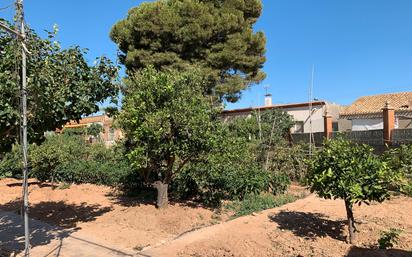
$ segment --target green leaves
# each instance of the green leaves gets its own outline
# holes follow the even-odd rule
[[[28,114],[29,122],[28,133],[30,142],[40,142],[44,139],[43,132],[52,131],[64,125],[67,121],[80,119],[82,116],[94,113],[99,110],[97,104],[109,98],[115,102],[119,89],[117,78],[118,68],[108,59],[104,57],[96,59],[95,66],[89,66],[83,56],[87,51],[76,46],[63,50],[55,40],[56,26],[53,32],[48,32],[48,39],[42,39],[33,31],[28,31],[27,44],[31,53],[28,57],[27,71],[28,77]],[[19,132],[20,62],[19,47],[11,36],[0,31],[0,60],[0,90],[2,94],[0,101],[0,152],[8,151],[18,138]]]
[[[382,161],[372,153],[372,148],[366,145],[361,145],[355,144],[340,138],[328,141],[326,141],[323,149],[316,154],[310,165],[310,171],[307,178],[312,192],[315,191],[322,197],[327,198],[340,198],[352,203],[368,203],[372,201],[382,202],[389,197],[389,191],[393,183],[399,178],[398,174],[390,169],[386,162]]]
[[[159,70],[166,70],[171,68],[179,70],[186,70],[192,66],[199,68],[207,81],[207,93],[218,98],[224,98],[229,101],[236,101],[240,96],[240,91],[263,80],[266,74],[261,70],[265,59],[265,35],[261,32],[254,33],[252,28],[262,10],[262,4],[260,0],[220,1],[180,0],[158,1],[143,4],[130,10],[126,19],[120,21],[114,25],[110,34],[113,41],[117,43],[121,53],[119,57],[122,63],[126,65],[129,74],[145,67],[152,66]]]
[[[129,143],[130,152],[128,155],[134,167],[143,173],[155,175],[158,179],[169,183],[175,173],[179,172],[186,164],[194,159],[200,154],[209,150],[212,146],[211,138],[215,130],[215,110],[203,95],[204,83],[202,77],[195,71],[182,73],[176,71],[158,72],[153,68],[146,68],[125,80],[126,87],[122,110],[119,115],[119,123],[125,132]]]

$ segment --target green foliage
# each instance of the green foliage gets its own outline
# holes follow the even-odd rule
[[[3,158],[0,159],[0,178],[11,177],[17,178],[21,178],[22,176],[22,171],[23,165],[22,158],[22,150],[20,145],[13,145],[12,149],[11,151],[4,154]]]
[[[33,148],[30,152],[30,159],[32,168],[31,171],[31,176],[35,177],[41,181],[51,180],[56,181],[71,181],[67,176],[67,173],[62,170],[61,166],[65,164],[71,165],[80,160],[85,154],[85,145],[81,138],[72,136],[62,135],[53,135],[48,137],[42,145]]]
[[[213,135],[213,142],[218,142],[210,151],[200,157],[196,164],[192,164],[179,175],[173,185],[175,191],[180,197],[199,196],[208,205],[219,205],[224,198],[232,200],[243,199],[246,194],[258,194],[262,192],[271,192],[275,194],[284,193],[289,185],[290,180],[285,170],[269,166],[269,169],[265,169],[265,154],[269,149],[273,149],[280,144],[284,145],[284,138],[293,124],[292,118],[287,114],[279,110],[272,110],[260,114],[256,112],[246,118],[235,118],[224,124],[219,124],[219,129]],[[259,126],[259,116],[261,121]]]
[[[86,132],[86,128],[82,127],[77,127],[73,128],[64,128],[63,133],[64,135],[71,136],[85,136],[87,131]]]
[[[248,140],[249,146],[252,151],[256,153],[256,161],[266,170],[276,174],[282,175],[287,174],[292,180],[300,180],[306,171],[305,158],[305,154],[301,146],[290,146],[287,142],[290,129],[294,124],[292,116],[278,109],[273,109],[260,112],[255,111],[249,117],[239,117],[228,121],[228,125],[230,130],[234,135]]]
[[[203,0],[169,0],[165,1],[146,2],[135,8],[129,10],[127,18],[114,25],[110,35],[113,41],[117,43],[121,53],[119,57],[122,63],[126,65],[129,74],[149,66],[164,70],[171,68],[179,70],[185,70],[191,66],[197,66],[208,83],[207,93],[231,101],[236,101],[239,97],[240,91],[255,83],[262,81],[265,76],[262,67],[265,60],[265,37],[263,32],[253,32],[253,26],[261,14],[262,4],[260,0],[217,1]]]
[[[199,155],[209,150],[213,143],[211,139],[215,129],[214,117],[215,113],[209,102],[202,94],[203,84],[203,79],[194,72],[158,72],[152,68],[147,68],[126,79],[127,88],[123,103],[123,109],[119,116],[118,120],[125,133],[127,140],[127,146],[129,151],[127,155],[133,167],[140,172],[141,176],[148,182],[159,181],[168,184],[173,180],[174,176],[178,173],[189,163],[195,161]]]
[[[383,157],[389,164],[392,170],[401,172],[403,176],[403,180],[400,186],[394,189],[398,190],[407,195],[412,196],[412,144],[407,145],[402,145],[398,148],[390,149],[384,153]]]
[[[291,183],[291,181],[289,177],[285,174],[281,173],[270,173],[269,171],[270,180],[269,184],[270,186],[270,190],[273,194],[277,195],[278,194],[282,194],[286,192]]]
[[[88,136],[89,135],[96,137],[94,138],[98,138],[100,137],[100,133],[104,132],[103,126],[101,124],[97,123],[94,123],[92,124],[88,127],[86,131]]]
[[[378,244],[380,249],[384,249],[393,248],[396,243],[398,243],[400,234],[402,233],[402,230],[393,228],[390,228],[390,230],[381,232],[381,236],[378,240]]]
[[[265,171],[256,160],[256,156],[250,147],[246,139],[234,136],[225,126],[221,126],[221,129],[215,133],[213,141],[218,143],[214,148],[200,157],[198,162],[192,164],[180,174],[176,178],[174,185],[176,194],[181,197],[200,196],[203,202],[210,205],[219,205],[223,199],[243,199],[245,195],[271,191],[275,194],[284,192],[290,183],[288,177]]]
[[[299,198],[295,196],[288,194],[272,195],[274,194],[265,193],[263,194],[251,194],[247,195],[243,200],[239,201],[235,201],[227,205],[226,208],[235,212],[234,217],[238,217],[252,214],[252,213],[281,206],[288,203],[295,201]]]
[[[63,50],[55,39],[56,30],[48,33],[48,38],[42,39],[32,30],[28,30],[27,43],[30,53],[27,62],[28,102],[28,134],[30,143],[39,143],[44,140],[44,132],[53,131],[63,125],[70,120],[77,120],[86,115],[92,114],[99,110],[98,103],[110,98],[114,101],[118,93],[117,77],[118,70],[109,59],[103,57],[96,59],[95,66],[89,66],[85,58],[86,50],[80,49],[77,45]],[[21,71],[20,62],[20,47],[11,35],[0,30],[0,91],[3,95],[0,99],[0,153],[10,150],[12,145],[16,143],[19,134],[20,116],[20,79],[19,75]]]
[[[382,202],[390,196],[389,190],[392,184],[399,179],[399,173],[391,171],[387,163],[382,161],[372,153],[373,149],[366,145],[359,145],[343,139],[339,138],[330,141],[326,141],[323,149],[317,153],[310,163],[310,169],[307,182],[310,186],[312,192],[315,191],[322,197],[327,199],[334,198],[332,199],[340,198],[351,204],[358,203],[368,203],[372,201]]]
[[[251,115],[247,117],[238,117],[233,119],[228,122],[229,129],[234,135],[245,138],[252,142],[258,143],[262,145],[262,147],[268,147],[276,145],[284,141],[288,134],[290,129],[294,124],[292,116],[278,109],[272,109],[260,112],[255,111],[251,113]]]
[[[122,148],[118,147],[106,148],[104,144],[99,143],[95,144],[86,144],[81,137],[62,135],[55,135],[47,137],[45,142],[41,145],[33,148],[30,152],[30,156],[32,167],[31,176],[43,181],[49,180],[68,183],[86,183],[101,184],[113,186],[119,186],[123,182],[130,187],[130,183],[124,179],[132,172],[129,163],[124,157],[124,152]]]
[[[307,158],[306,153],[302,145],[295,145],[289,146],[285,144],[280,143],[278,146],[274,146],[270,149],[268,163],[268,169],[276,174],[284,174],[294,181],[303,182],[306,176],[308,168],[307,165]]]

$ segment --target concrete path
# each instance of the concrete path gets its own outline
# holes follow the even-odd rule
[[[40,221],[31,219],[30,221],[31,241],[32,248],[31,251],[31,256],[36,257],[109,257],[113,256],[118,257],[122,257],[137,256],[136,253],[129,249],[119,249],[110,245],[106,242],[98,241],[91,237],[78,233],[73,229],[65,229],[55,226],[50,225]],[[20,256],[24,248],[24,227],[22,217],[16,214],[0,210],[0,256]]]

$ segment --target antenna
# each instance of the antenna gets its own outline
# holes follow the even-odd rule
[[[312,69],[311,78],[309,86],[308,94],[309,102],[308,100],[309,106],[309,155],[311,158],[312,152],[312,145],[314,142],[312,124],[312,119],[313,105],[312,103],[313,99],[313,95],[314,77],[315,67],[316,66],[312,65]]]
[[[270,87],[270,85],[266,84],[265,86],[264,84],[265,94],[266,95],[268,95],[268,91]]]

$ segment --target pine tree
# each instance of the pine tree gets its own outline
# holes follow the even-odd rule
[[[253,26],[262,13],[262,5],[261,0],[160,0],[154,2],[144,3],[130,10],[126,19],[120,21],[113,27],[110,35],[113,41],[118,44],[120,61],[125,65],[129,75],[145,67],[152,66],[159,70],[170,69],[186,70],[190,65],[199,67],[209,82],[206,90],[207,94],[216,96],[220,100],[237,101],[240,96],[240,91],[264,79],[266,74],[261,70],[265,60],[265,36],[263,32],[253,32]]]

